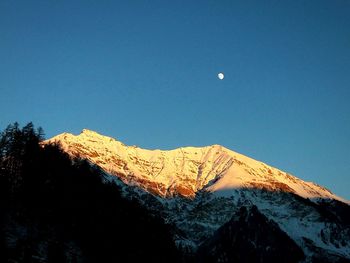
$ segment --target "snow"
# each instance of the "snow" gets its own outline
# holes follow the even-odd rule
[[[128,146],[112,138],[84,129],[81,134],[75,135],[68,133],[61,134],[45,142],[59,142],[65,151],[72,155],[78,155],[101,167],[106,173],[104,177],[106,181],[113,181],[125,190],[125,195],[130,193],[126,186],[132,186],[133,194],[137,194],[142,204],[145,191],[151,193],[165,208],[166,220],[173,223],[187,235],[187,237],[178,237],[176,242],[184,247],[195,248],[201,240],[212,235],[214,231],[230,219],[235,210],[245,204],[255,204],[261,212],[276,223],[301,246],[305,248],[303,238],[309,238],[316,246],[350,258],[350,247],[347,240],[346,246],[335,247],[333,243],[324,243],[320,236],[321,230],[332,236],[332,229],[337,226],[328,225],[313,207],[298,203],[293,195],[287,196],[289,192],[316,202],[320,199],[335,199],[349,204],[349,201],[342,199],[321,186],[311,182],[306,182],[278,169],[218,145],[214,145],[203,147],[184,147],[168,151],[143,149],[135,146]],[[281,192],[286,194],[278,195],[273,192]],[[305,254],[310,252],[304,248]]]
[[[293,198],[287,198],[275,199],[267,198],[261,195],[252,195],[250,191],[245,194],[250,194],[249,198],[260,210],[263,213],[270,219],[278,223],[281,229],[287,233],[293,239],[303,248],[306,254],[310,253],[303,244],[304,242],[303,238],[306,238],[310,240],[318,247],[346,257],[350,257],[350,249],[349,245],[337,247],[332,242],[326,243],[321,239],[321,231],[329,231],[331,227],[337,227],[337,225],[333,223],[328,223],[323,219],[315,208],[310,206],[304,206],[300,205],[296,206],[293,202]],[[346,243],[349,243],[348,239]]]
[[[146,181],[158,195],[168,197],[177,194],[189,197],[194,197],[197,191],[203,189],[214,193],[218,196],[230,196],[232,190],[243,188],[262,188],[274,191],[290,191],[304,198],[317,199],[321,198],[328,199],[335,199],[343,202],[350,203],[335,195],[326,189],[310,182],[306,182],[264,163],[230,150],[220,145],[215,145],[203,147],[184,147],[168,151],[162,150],[148,150],[133,146],[128,146],[114,139],[90,130],[85,129],[78,135],[63,133],[45,142],[59,142],[65,151],[73,155],[79,155],[104,169],[108,173],[116,175],[125,182],[131,184],[137,183],[142,188]],[[285,185],[289,188],[282,189]]]

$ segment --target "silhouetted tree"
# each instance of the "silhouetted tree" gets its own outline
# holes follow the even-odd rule
[[[73,159],[57,145],[53,144],[40,145],[44,133],[41,128],[36,129],[32,123],[28,123],[21,129],[17,123],[9,125],[0,135],[0,213],[0,262],[38,262],[37,257],[42,262],[65,262],[73,260],[81,262],[177,262],[178,254],[170,234],[171,228],[160,219],[155,218],[137,202],[124,199],[115,184],[104,183],[101,176],[101,171],[96,167],[92,166],[85,160]]]

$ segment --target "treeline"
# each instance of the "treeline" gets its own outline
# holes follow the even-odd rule
[[[22,128],[16,123],[8,126],[0,135],[0,262],[179,262],[179,255],[171,236],[171,228],[161,220],[152,216],[136,202],[124,199],[114,184],[104,183],[99,169],[92,167],[86,160],[72,159],[56,145],[50,144],[40,144],[44,138],[43,128],[36,129],[31,122]]]

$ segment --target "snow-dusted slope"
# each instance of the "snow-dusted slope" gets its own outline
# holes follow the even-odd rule
[[[169,151],[157,150],[148,150],[133,146],[127,146],[112,138],[85,129],[78,136],[68,133],[64,133],[52,138],[46,142],[59,142],[65,151],[74,156],[79,156],[89,159],[92,163],[96,164],[109,173],[117,176],[127,184],[136,185],[153,194],[163,197],[169,197],[177,195],[193,198],[198,190],[205,189],[220,196],[230,195],[231,189],[244,188],[256,188],[276,191],[291,192],[305,198],[319,198],[334,199],[347,202],[326,189],[313,183],[303,181],[282,171],[233,151],[219,145],[215,145],[204,147],[184,147]]]
[[[52,138],[44,143],[59,143],[64,150],[72,156],[79,156],[102,168],[106,173],[106,179],[117,183],[122,188],[124,196],[135,197],[152,211],[160,215],[168,222],[176,226],[174,238],[179,247],[190,251],[194,251],[213,236],[218,229],[231,219],[234,213],[244,206],[254,206],[270,220],[278,224],[279,228],[290,236],[306,255],[305,262],[314,262],[317,258],[334,263],[337,258],[350,259],[350,241],[349,202],[335,195],[328,190],[316,184],[301,180],[287,173],[218,145],[203,147],[186,147],[168,151],[158,150],[147,150],[134,146],[127,146],[116,140],[88,130],[84,130],[78,135],[64,133]]]

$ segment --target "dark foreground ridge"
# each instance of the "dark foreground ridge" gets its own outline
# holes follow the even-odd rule
[[[1,135],[0,144],[0,262],[179,262],[178,252],[172,240],[170,228],[162,220],[151,215],[135,201],[123,199],[115,185],[102,183],[100,171],[82,160],[73,160],[56,145],[46,145],[42,148],[39,143],[43,139],[42,130],[35,130],[31,123],[21,129],[15,124],[9,126]]]
[[[285,262],[298,262],[306,257],[303,252],[289,236],[280,229],[276,223],[268,219],[260,213],[257,207],[253,205],[252,207],[247,206],[243,207],[233,215],[232,219],[217,230],[213,237],[206,241],[199,249],[198,257],[200,262]]]

